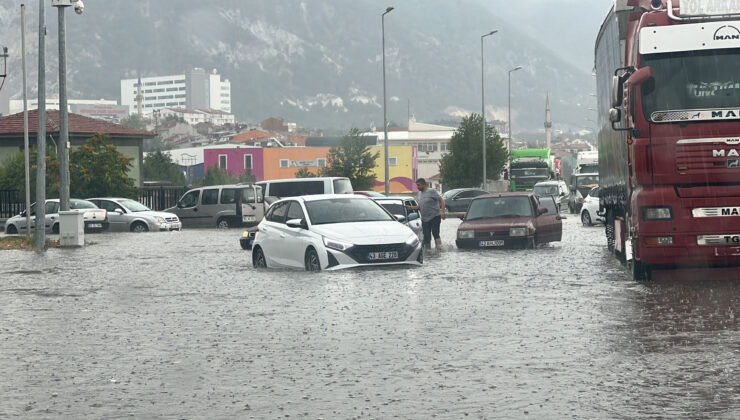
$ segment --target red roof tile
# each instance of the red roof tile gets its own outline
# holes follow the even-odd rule
[[[234,143],[238,143],[249,142],[258,139],[267,138],[271,138],[275,137],[274,135],[264,131],[258,130],[252,130],[244,132],[235,135],[232,141]]]
[[[100,133],[104,133],[114,136],[154,137],[154,133],[130,128],[117,124],[76,114],[68,113],[68,119],[69,135],[83,135]],[[23,126],[23,113],[18,113],[3,117],[0,117],[0,136],[15,135],[23,135],[24,131]],[[46,129],[47,133],[59,133],[59,110],[47,110]],[[28,114],[29,133],[36,134],[38,125],[38,114],[37,110],[30,110]]]

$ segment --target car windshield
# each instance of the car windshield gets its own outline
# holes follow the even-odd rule
[[[466,220],[470,220],[490,218],[511,217],[529,217],[533,216],[532,208],[529,198],[525,196],[515,196],[509,197],[504,196],[497,197],[478,199],[472,201],[466,216]]]
[[[576,183],[578,186],[582,186],[593,185],[598,184],[599,180],[598,175],[591,175],[587,176],[580,176],[576,177]]]
[[[556,185],[542,185],[538,186],[534,186],[534,193],[538,196],[558,195],[558,186]]]
[[[122,200],[118,202],[124,207],[131,212],[135,212],[150,211],[151,209],[144,205],[136,201],[132,200]]]
[[[70,199],[70,209],[86,209],[90,208],[92,209],[99,208],[96,206],[91,202],[84,200],[76,200],[72,199],[71,201]]]
[[[380,205],[369,199],[347,198],[333,198],[306,202],[306,207],[309,219],[313,225],[331,224],[338,223],[369,222],[384,221],[394,220]]]

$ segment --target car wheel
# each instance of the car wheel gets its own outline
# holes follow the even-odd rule
[[[60,230],[59,224],[57,223],[52,226],[52,233],[55,234],[59,234]]]
[[[306,253],[304,261],[306,271],[310,271],[315,272],[321,271],[321,264],[318,255],[314,248],[309,248]]]
[[[586,226],[592,226],[593,224],[589,213],[586,209],[586,211],[582,211],[581,216],[581,220],[583,225]]]
[[[217,227],[220,229],[226,229],[230,228],[230,223],[228,219],[223,217],[217,220]]]
[[[267,265],[265,256],[261,248],[262,247],[258,247],[253,250],[252,256],[253,262],[253,266],[256,268],[267,268]]]
[[[135,232],[139,233],[144,232],[148,232],[149,230],[148,226],[144,223],[140,222],[136,222],[131,226],[130,230],[131,232]]]
[[[6,234],[17,234],[18,232],[17,228],[12,224],[11,224],[6,227]]]

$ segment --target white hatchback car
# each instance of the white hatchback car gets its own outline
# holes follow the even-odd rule
[[[600,223],[604,223],[604,218],[598,214],[599,208],[599,187],[592,188],[584,199],[580,215],[583,226],[591,226],[598,222]]]
[[[419,265],[423,263],[422,246],[417,235],[407,226],[401,223],[378,203],[364,195],[316,195],[287,198],[274,203],[258,227],[252,250],[253,265],[257,268],[270,267],[282,267],[303,268],[308,271],[331,270],[359,266],[373,266],[402,264]]]

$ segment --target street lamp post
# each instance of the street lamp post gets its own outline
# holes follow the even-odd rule
[[[38,61],[38,70],[37,78],[38,82],[37,111],[37,160],[36,191],[35,200],[37,204],[35,210],[35,220],[40,221],[45,221],[46,177],[46,102],[45,79],[45,52],[46,20],[45,15],[44,0],[39,0]],[[37,249],[45,250],[45,223],[35,223],[35,240],[34,244]]]
[[[522,69],[521,65],[514,68],[508,71],[508,122],[507,122],[509,134],[508,133],[507,149],[509,164],[509,178],[511,178],[511,170],[510,166],[511,164],[510,160],[511,150],[511,146],[513,131],[511,125],[511,73],[518,70]]]
[[[483,169],[483,176],[482,178],[483,182],[482,187],[485,191],[487,184],[486,161],[486,132],[485,103],[484,94],[485,90],[484,79],[484,59],[483,42],[484,38],[492,35],[498,32],[498,30],[494,30],[481,36],[481,91],[482,113],[481,112],[482,120],[482,125]]]
[[[389,196],[389,153],[387,125],[386,96],[386,82],[385,59],[385,48],[384,25],[384,16],[394,10],[395,7],[389,6],[381,16],[382,34],[382,49],[383,83],[383,109],[384,117],[383,121],[384,135],[384,157],[385,179],[385,194]]]
[[[59,142],[61,147],[59,155],[60,165],[60,211],[68,211],[70,203],[70,184],[69,161],[69,141],[68,118],[68,111],[66,85],[66,35],[65,12],[66,7],[74,6],[76,13],[81,14],[84,7],[81,0],[52,0],[52,6],[57,7],[58,13],[59,84],[60,140]]]

